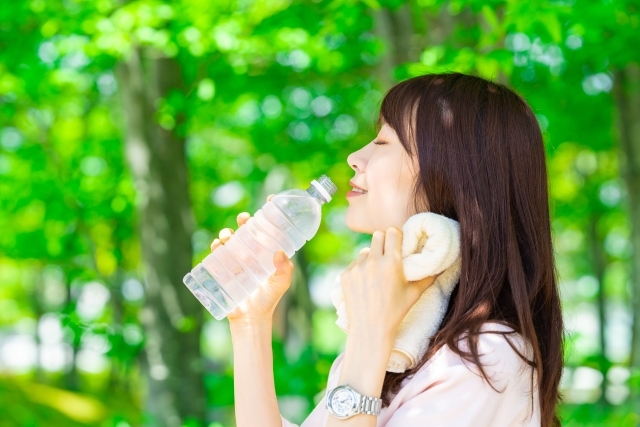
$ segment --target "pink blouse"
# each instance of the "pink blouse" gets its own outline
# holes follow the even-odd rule
[[[404,379],[400,391],[393,398],[389,406],[382,409],[377,418],[377,427],[442,427],[446,426],[465,427],[477,426],[507,427],[516,426],[537,427],[541,425],[538,390],[534,387],[532,412],[531,385],[531,374],[533,370],[533,384],[536,385],[536,371],[522,360],[501,334],[481,334],[478,339],[478,351],[485,370],[495,388],[503,393],[496,392],[484,379],[475,364],[464,360],[444,345],[420,369],[413,377]],[[326,409],[326,394],[300,426],[301,427],[324,427],[330,415]],[[333,362],[328,378],[327,391],[337,386],[344,355],[343,351]],[[522,338],[518,333],[507,336],[523,355],[532,361],[532,353],[530,345],[524,348]],[[493,322],[486,322],[481,330],[513,331],[509,327]],[[283,427],[299,427],[284,419],[281,415]],[[465,339],[458,344],[462,350],[468,350]]]

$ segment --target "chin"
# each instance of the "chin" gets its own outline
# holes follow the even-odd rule
[[[366,234],[371,234],[374,232],[368,229],[354,227],[348,226],[348,228],[355,232]]]
[[[373,232],[370,227],[363,226],[363,224],[361,223],[355,223],[349,219],[349,218],[348,214],[345,220],[346,226],[351,230],[355,232],[368,234],[372,234]]]

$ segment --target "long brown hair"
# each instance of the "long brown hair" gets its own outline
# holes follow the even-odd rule
[[[416,373],[444,344],[461,357],[475,364],[492,387],[478,356],[477,339],[484,322],[498,322],[510,327],[531,345],[533,360],[527,358],[504,336],[521,358],[536,370],[542,423],[544,427],[561,425],[555,408],[562,400],[558,390],[563,364],[564,329],[554,261],[550,223],[547,175],[543,138],[535,115],[524,99],[506,86],[475,76],[457,73],[423,75],[402,81],[389,90],[382,101],[378,125],[385,123],[395,130],[407,153],[418,158],[419,170],[414,189],[414,212],[433,212],[456,220],[460,223],[462,264],[460,277],[439,330],[433,337],[426,353],[416,367],[401,373],[386,372],[382,393],[383,407],[390,404],[389,392],[395,395],[401,387],[402,380]],[[458,338],[467,334],[470,353],[459,349]]]

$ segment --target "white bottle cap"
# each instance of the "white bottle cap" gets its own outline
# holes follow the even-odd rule
[[[330,202],[332,198],[329,192],[316,180],[312,180],[311,183],[321,196],[328,202]]]

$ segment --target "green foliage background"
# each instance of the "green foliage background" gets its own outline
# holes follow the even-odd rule
[[[630,238],[635,219],[629,215],[628,190],[621,176],[619,106],[614,95],[617,73],[639,62],[640,5],[633,1],[459,1],[423,0],[213,1],[17,0],[0,4],[0,372],[0,426],[124,426],[152,425],[144,408],[146,381],[139,361],[147,340],[140,318],[144,316],[145,278],[138,235],[140,187],[127,164],[124,140],[127,130],[119,66],[137,52],[146,58],[168,58],[180,71],[182,85],[148,101],[154,108],[147,121],[184,139],[189,177],[189,195],[196,225],[192,239],[194,264],[202,260],[220,229],[235,226],[236,213],[258,209],[279,180],[302,189],[313,179],[325,173],[340,187],[337,196],[325,208],[321,230],[304,248],[298,287],[305,289],[288,304],[273,342],[276,385],[283,414],[294,422],[301,422],[322,395],[330,365],[344,343],[344,335],[334,324],[334,309],[311,297],[309,288],[327,278],[331,269],[346,265],[370,236],[353,233],[344,226],[345,193],[353,174],[345,157],[374,138],[373,122],[382,96],[393,83],[418,74],[455,70],[480,75],[512,86],[532,104],[544,132],[548,161],[555,250],[570,333],[566,355],[564,425],[639,425],[640,413],[626,397],[640,381],[630,357],[633,282]],[[185,334],[202,322],[201,355],[207,406],[205,420],[185,419],[174,425],[234,426],[232,356],[227,321],[217,322],[202,309],[200,316],[186,315],[177,324]]]

